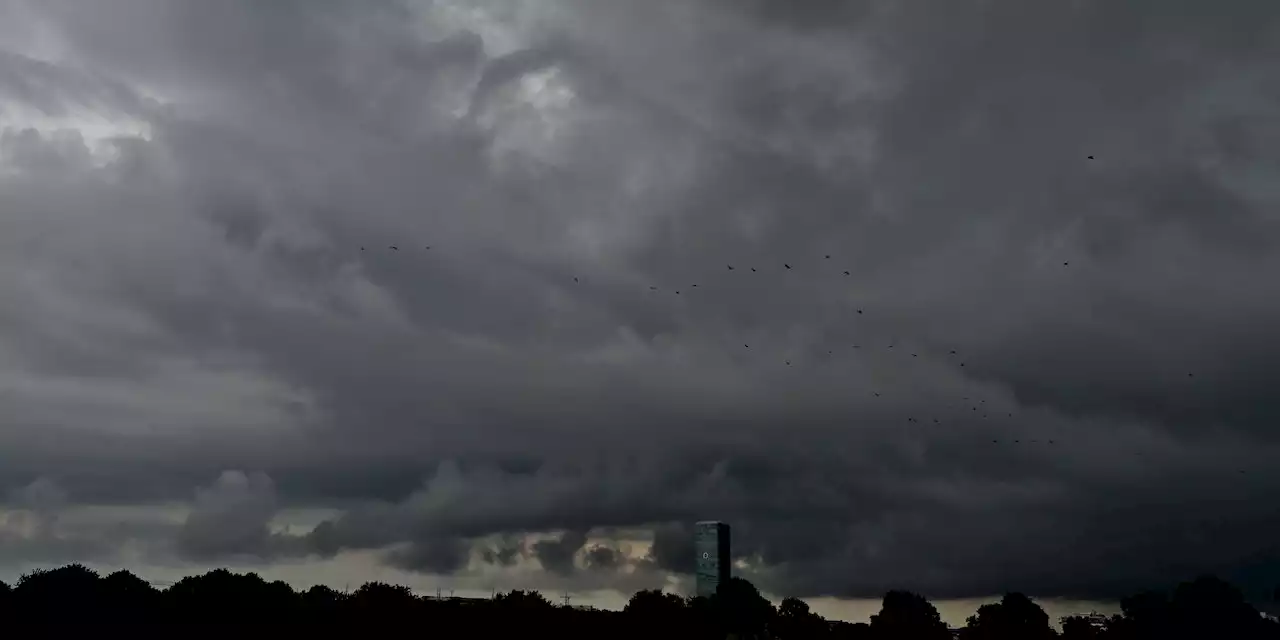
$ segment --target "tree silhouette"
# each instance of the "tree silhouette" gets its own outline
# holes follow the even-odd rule
[[[733,577],[719,585],[716,592],[710,599],[721,629],[740,638],[750,638],[763,637],[775,615],[773,605],[759,593],[755,586],[748,581],[738,577]]]
[[[35,570],[20,577],[12,594],[12,606],[31,620],[42,623],[54,621],[64,614],[62,603],[74,602],[79,604],[81,614],[95,616],[101,613],[102,602],[99,576],[93,571],[78,563],[50,570]]]
[[[818,637],[829,632],[829,626],[825,620],[811,611],[809,605],[803,601],[793,597],[788,597],[780,603],[774,625],[774,635],[782,640],[800,640]]]
[[[1009,593],[1004,596],[1000,602],[982,605],[975,614],[969,617],[961,636],[965,640],[1048,640],[1058,635],[1050,625],[1048,615],[1028,597],[1020,593]]]
[[[440,599],[418,597],[406,587],[378,582],[365,583],[349,595],[318,585],[299,593],[282,581],[269,582],[254,573],[236,574],[221,568],[183,579],[162,591],[124,570],[103,577],[79,564],[49,570],[35,570],[21,577],[11,589],[0,582],[0,613],[6,629],[57,630],[56,637],[128,629],[164,629],[167,636],[208,629],[234,633],[281,629],[364,635],[374,628],[444,630],[443,635],[457,635],[456,629],[483,638],[553,633],[563,638],[614,638],[648,640],[657,637],[722,639],[771,638],[782,640],[944,640],[952,636],[934,606],[919,594],[891,590],[869,623],[829,622],[812,612],[804,601],[786,597],[776,610],[749,581],[738,578],[725,582],[712,598],[685,598],[655,590],[636,592],[620,613],[553,606],[541,593],[516,590],[485,599]],[[1148,592],[1122,599],[1121,613],[1110,618],[1077,616],[1063,619],[1062,640],[1280,640],[1280,624],[1263,618],[1235,587],[1216,578],[1202,577],[1176,586],[1168,593]],[[1026,596],[1012,592],[997,603],[981,606],[962,631],[965,640],[1037,640],[1055,637],[1044,611]]]
[[[911,592],[895,590],[887,593],[883,598],[880,612],[871,616],[870,627],[877,638],[910,638],[914,640],[951,640],[951,633],[934,606],[922,596]]]
[[[1180,584],[1174,591],[1169,606],[1174,627],[1181,633],[1193,637],[1214,637],[1247,639],[1262,638],[1268,629],[1258,610],[1249,604],[1237,588],[1215,577],[1203,576],[1191,581]]]

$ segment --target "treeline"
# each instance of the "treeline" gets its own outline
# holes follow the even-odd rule
[[[907,591],[891,591],[883,597],[881,610],[867,623],[830,622],[810,611],[806,603],[791,597],[775,607],[747,581],[735,577],[710,598],[685,598],[657,591],[636,592],[621,613],[556,606],[536,592],[514,591],[479,600],[419,598],[407,588],[372,581],[347,594],[319,585],[299,593],[282,581],[267,582],[255,573],[235,574],[223,569],[184,578],[163,591],[125,570],[102,576],[78,564],[26,574],[12,587],[0,581],[0,626],[14,632],[126,629],[165,636],[213,631],[321,630],[351,633],[409,633],[418,637],[505,637],[509,634],[550,635],[560,638],[775,638],[781,640],[1105,640],[1229,640],[1280,639],[1280,624],[1265,618],[1231,585],[1210,576],[1184,583],[1167,593],[1144,593],[1122,600],[1120,615],[1064,618],[1060,634],[1042,609],[1026,596],[1014,593],[978,609],[962,629],[950,631],[928,599]]]

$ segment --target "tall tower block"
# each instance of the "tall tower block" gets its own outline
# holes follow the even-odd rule
[[[721,583],[729,581],[731,574],[730,528],[728,524],[717,521],[702,521],[695,524],[696,576],[696,595],[702,597],[712,597]]]

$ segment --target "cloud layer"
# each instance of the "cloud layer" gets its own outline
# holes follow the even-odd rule
[[[0,537],[0,557],[28,561],[56,542],[59,558],[108,557],[127,547],[204,564],[244,557],[273,563],[375,550],[387,566],[441,574],[541,568],[547,578],[629,588],[689,569],[688,522],[715,517],[732,522],[744,572],[771,593],[865,598],[899,586],[949,598],[1018,590],[1042,596],[1101,598],[1214,570],[1267,594],[1280,577],[1276,419],[1280,381],[1280,192],[1280,6],[1240,0],[1208,12],[1195,2],[805,2],[493,2],[250,2],[2,0],[0,16],[0,486],[14,493]],[[172,508],[186,520],[135,527],[65,525],[51,514],[71,508]],[[298,530],[281,530],[282,513],[311,508],[328,514]]]

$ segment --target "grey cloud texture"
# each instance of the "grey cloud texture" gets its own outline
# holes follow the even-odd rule
[[[766,590],[803,596],[874,596],[896,586],[954,598],[1015,589],[1041,596],[1104,597],[1213,570],[1261,592],[1278,582],[1276,438],[1280,251],[1276,184],[1280,167],[1280,6],[1237,0],[1206,11],[1199,2],[722,2],[248,2],[3,0],[0,39],[0,486],[14,490],[46,477],[74,504],[141,505],[195,499],[187,522],[171,532],[174,549],[189,559],[253,557],[265,562],[377,549],[389,565],[434,573],[536,561],[557,581],[579,574],[630,586],[633,572],[690,570],[686,524],[706,517],[730,520],[747,573]],[[310,533],[274,533],[268,524],[286,506],[338,509]],[[645,539],[648,556],[620,551]],[[565,536],[525,544],[530,533]]]

